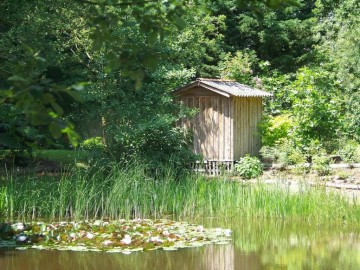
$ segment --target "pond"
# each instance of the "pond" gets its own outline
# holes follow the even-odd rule
[[[118,253],[39,250],[30,249],[24,250],[16,250],[6,249],[0,250],[0,270],[50,269],[54,270],[71,269],[167,269],[224,269],[228,270],[235,269],[350,269],[360,269],[360,235],[356,229],[344,226],[312,226],[307,224],[278,222],[229,220],[221,221],[214,219],[208,219],[201,222],[207,227],[219,227],[232,229],[232,242],[228,244],[216,244],[193,248],[186,248],[173,251],[158,250],[143,252],[135,252],[127,255]]]

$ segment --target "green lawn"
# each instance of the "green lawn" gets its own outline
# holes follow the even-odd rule
[[[32,154],[32,158],[29,153],[23,153],[19,154],[20,156],[31,159],[40,159],[45,160],[54,161],[67,164],[72,163],[76,161],[84,161],[88,155],[88,151],[80,150],[34,150]],[[11,152],[8,150],[4,150],[0,151],[0,159],[11,156]]]

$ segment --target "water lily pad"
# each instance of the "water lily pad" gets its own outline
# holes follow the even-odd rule
[[[14,247],[42,249],[49,249],[77,251],[102,251],[114,253],[120,253],[128,254],[137,251],[147,251],[161,249],[169,251],[181,248],[200,247],[206,244],[210,244],[214,243],[218,244],[227,243],[231,240],[231,231],[227,229],[215,228],[217,229],[206,229],[201,225],[191,224],[184,222],[177,222],[169,220],[163,220],[137,219],[133,220],[103,221],[99,220],[92,222],[85,221],[79,222],[67,222],[47,223],[37,222],[25,224],[26,223],[18,223],[2,225],[6,230],[6,238],[10,236],[15,240],[6,241],[0,237],[0,247]]]

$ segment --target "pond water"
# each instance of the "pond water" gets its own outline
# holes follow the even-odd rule
[[[233,230],[233,240],[231,244],[211,245],[195,248],[182,249],[175,251],[164,251],[160,250],[144,252],[135,252],[128,255],[116,253],[92,252],[58,251],[34,250],[0,250],[0,270],[50,269],[54,270],[75,269],[93,270],[98,269],[180,269],[199,270],[204,269],[209,270],[256,269],[254,270],[268,269],[360,269],[360,232],[348,227],[324,226],[311,226],[307,224],[257,221],[247,222],[236,220],[226,221],[206,220],[201,222],[207,227],[216,227],[229,228]]]

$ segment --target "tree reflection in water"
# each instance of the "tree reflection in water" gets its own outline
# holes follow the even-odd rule
[[[358,228],[342,226],[325,226],[321,227],[299,223],[269,222],[259,220],[252,222],[237,220],[225,221],[214,220],[203,223],[206,227],[218,227],[233,229],[233,243],[225,245],[210,245],[197,248],[191,248],[174,251],[160,251],[136,252],[129,255],[92,252],[51,251],[37,250],[11,251],[2,250],[0,254],[0,270],[6,270],[51,269],[55,270],[74,269],[94,270],[99,269],[135,269],[139,270],[146,269],[222,270],[243,269],[241,270],[283,269],[360,269],[360,240]]]

